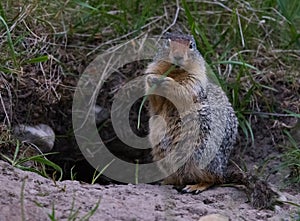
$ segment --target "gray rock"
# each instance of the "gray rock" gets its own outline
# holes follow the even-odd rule
[[[101,123],[109,117],[109,113],[107,109],[102,107],[98,105],[95,105],[95,118],[96,124],[100,124]]]
[[[14,134],[19,140],[33,144],[41,151],[44,153],[47,152],[51,151],[54,145],[55,139],[55,134],[52,128],[49,126],[45,124],[39,124],[35,126],[31,126],[20,124],[22,125],[15,126],[13,130]]]

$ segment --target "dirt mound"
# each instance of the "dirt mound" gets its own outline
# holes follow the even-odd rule
[[[280,220],[283,218],[286,220],[291,220],[296,218],[295,211],[295,207],[287,205],[276,206],[274,211],[268,210],[255,210],[248,204],[246,195],[241,191],[234,188],[226,187],[216,187],[206,191],[198,195],[188,194],[181,194],[170,186],[164,186],[144,184],[134,185],[110,185],[102,186],[98,184],[92,185],[73,181],[53,182],[52,180],[46,179],[34,173],[26,172],[17,169],[0,160],[0,181],[1,185],[0,192],[1,197],[0,202],[0,221],[17,220],[45,220],[52,216],[57,220],[80,219],[84,220],[90,216],[89,220],[184,220],[198,220],[203,216],[210,214],[220,214],[233,220]],[[287,200],[299,203],[300,195],[292,196],[286,193],[283,193]]]

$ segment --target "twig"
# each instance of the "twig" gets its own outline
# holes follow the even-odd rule
[[[275,113],[261,112],[251,111],[253,112],[245,112],[245,114],[262,115],[269,116],[284,117],[294,117],[290,114]]]
[[[11,125],[8,114],[6,110],[6,109],[2,96],[0,92],[0,96],[1,104],[3,108],[3,110],[5,114],[8,124],[8,125],[10,129]]]
[[[177,7],[176,11],[175,16],[172,23],[162,32],[162,34],[166,33],[169,29],[175,25],[177,21],[180,9],[179,0],[176,0],[176,7]]]
[[[242,47],[245,48],[245,43],[243,34],[242,27],[240,19],[240,15],[239,14],[238,9],[236,9],[237,18],[238,20],[238,24],[240,32],[242,44]]]
[[[119,37],[105,42],[101,44],[94,49],[86,55],[89,56],[95,52],[95,51],[99,50],[102,46],[106,45],[111,44],[119,40],[126,38],[131,35],[137,32],[139,30],[136,30],[132,31],[126,34]],[[152,24],[156,23],[158,21],[165,16],[160,16],[158,17],[152,21],[148,23],[141,27],[141,29],[143,29],[151,25]]]
[[[275,50],[271,50],[271,52],[276,53],[295,53],[300,54],[300,50],[287,50],[277,49],[273,49]]]

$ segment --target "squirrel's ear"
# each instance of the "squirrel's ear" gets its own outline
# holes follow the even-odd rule
[[[170,38],[166,38],[165,40],[164,38],[163,48],[165,48],[165,49],[170,47],[171,38],[170,40]]]

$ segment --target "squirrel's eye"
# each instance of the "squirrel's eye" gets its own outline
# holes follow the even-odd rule
[[[194,49],[194,43],[191,41],[189,45],[189,49]]]

